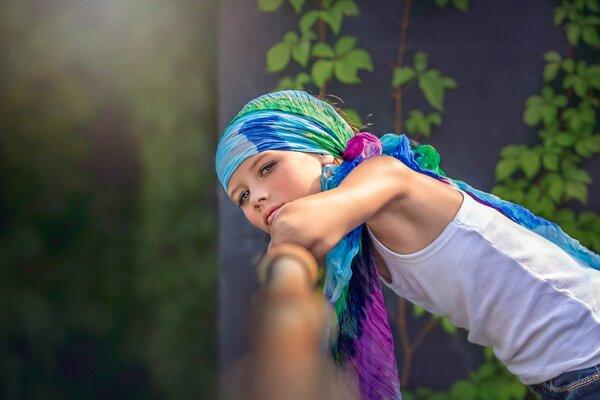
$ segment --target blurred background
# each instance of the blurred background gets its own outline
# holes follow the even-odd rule
[[[25,0],[0,2],[0,47],[1,57],[0,110],[0,398],[9,399],[160,399],[213,398],[216,372],[215,330],[217,261],[215,179],[212,164],[216,138],[215,35],[216,1],[90,0]]]
[[[346,0],[1,0],[0,13],[0,399],[213,399],[246,349],[248,308],[256,287],[254,268],[269,240],[250,226],[219,189],[213,169],[215,143],[222,128],[249,99],[277,88],[298,88],[340,96],[358,124],[367,123],[375,134],[404,130],[439,149],[446,172],[487,191],[494,190],[556,221],[585,244],[600,251],[600,186],[596,182],[600,169],[598,133],[598,1],[544,0],[529,1],[457,0],[384,1]],[[407,398],[433,398],[430,390],[449,390],[468,377],[480,399],[514,381],[494,364],[482,372],[490,357],[465,341],[466,334],[441,320],[432,320],[386,293],[401,371],[412,370],[410,376],[402,376]],[[400,320],[406,321],[411,340],[428,330],[420,349],[402,347]],[[518,388],[500,395],[502,399],[526,397]],[[436,398],[466,398],[459,391]],[[355,38],[338,44],[344,35]]]

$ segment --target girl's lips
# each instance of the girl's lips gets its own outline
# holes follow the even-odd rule
[[[279,206],[272,211],[270,211],[266,219],[266,223],[267,225],[271,225],[278,212],[280,208],[280,206]]]

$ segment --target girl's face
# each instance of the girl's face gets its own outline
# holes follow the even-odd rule
[[[249,221],[258,228],[268,233],[270,232],[271,224],[279,208],[283,205],[299,198],[321,192],[320,180],[321,170],[324,165],[333,163],[334,159],[332,155],[321,155],[292,151],[271,150],[259,153],[245,160],[236,170],[231,177],[228,186],[228,194],[231,200],[240,207]]]

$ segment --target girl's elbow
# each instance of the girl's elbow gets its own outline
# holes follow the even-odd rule
[[[380,180],[388,186],[393,194],[394,199],[400,199],[406,197],[410,191],[413,171],[398,159],[390,156],[382,156],[364,161],[366,162],[371,161],[374,165],[373,178]]]

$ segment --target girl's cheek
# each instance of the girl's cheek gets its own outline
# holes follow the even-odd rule
[[[258,228],[266,232],[265,228],[263,227],[262,220],[262,216],[257,214],[258,213],[249,213],[248,211],[244,210],[244,214],[246,219],[253,225]]]

